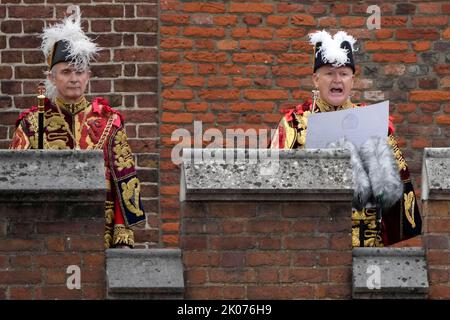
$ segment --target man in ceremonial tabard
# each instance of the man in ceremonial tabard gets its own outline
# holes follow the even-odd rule
[[[110,107],[105,99],[98,97],[89,102],[84,95],[90,76],[89,64],[100,49],[84,33],[80,25],[81,16],[79,12],[44,30],[41,47],[48,62],[48,76],[45,84],[47,96],[44,108],[43,149],[66,149],[89,150],[94,149],[103,150],[107,190],[105,210],[105,248],[116,247],[124,248],[133,247],[134,235],[130,227],[145,219],[145,215],[140,198],[140,184],[136,174],[133,155],[127,140],[124,128],[124,121],[120,113]],[[10,149],[38,149],[38,108],[34,106],[19,115]]]
[[[390,122],[386,139],[372,137],[358,148],[349,141],[342,138],[328,146],[335,148],[345,148],[350,150],[354,185],[354,192],[352,204],[352,246],[357,247],[368,247],[390,245],[409,238],[419,235],[421,231],[422,223],[407,165],[394,136],[394,127]],[[309,35],[310,41],[314,49],[313,82],[316,89],[313,93],[313,99],[304,102],[289,110],[284,110],[284,114],[271,141],[271,148],[288,149],[301,148],[305,147],[308,118],[312,113],[327,112],[333,112],[358,107],[365,105],[353,103],[350,99],[350,92],[353,87],[355,68],[353,53],[356,40],[345,32],[340,30],[333,37],[327,31],[318,31]]]

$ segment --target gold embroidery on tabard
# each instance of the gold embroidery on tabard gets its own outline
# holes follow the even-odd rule
[[[396,160],[399,170],[403,170],[407,168],[406,162],[395,138],[391,133],[388,137],[388,144],[392,147]]]
[[[133,246],[134,244],[134,235],[132,230],[127,228],[123,225],[115,225],[113,231],[113,238],[112,243],[113,245],[122,244]]]
[[[113,149],[115,154],[115,164],[119,172],[126,168],[130,168],[134,166],[134,162],[130,146],[127,142],[127,138],[126,134],[122,131],[118,131],[115,138],[115,145]]]
[[[376,209],[372,208],[363,208],[360,212],[355,209],[352,210],[352,246],[355,247],[363,246],[364,247],[382,247],[383,245],[381,236],[380,231],[377,226],[376,219]]]
[[[122,195],[126,208],[133,213],[138,217],[143,215],[144,214],[142,210],[140,210],[139,205],[140,186],[138,178],[134,178],[130,179],[127,183],[122,181],[121,185],[122,191]],[[130,201],[133,200],[134,204]]]
[[[411,224],[412,228],[415,228],[416,226],[414,218],[414,213],[415,199],[414,194],[411,190],[408,194],[404,194],[404,195],[405,215],[409,223]]]

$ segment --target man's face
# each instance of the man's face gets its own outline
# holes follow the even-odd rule
[[[58,92],[58,96],[67,102],[76,102],[84,93],[88,82],[90,78],[90,70],[88,69],[82,70],[82,71],[74,69],[68,62],[62,62],[57,64],[53,67],[52,71],[49,76],[49,80],[56,86]]]
[[[348,98],[354,82],[354,75],[352,69],[349,67],[341,67],[335,68],[330,65],[326,65],[319,68],[313,75],[313,80],[315,87],[320,91],[320,97],[328,103],[335,106],[342,105]]]

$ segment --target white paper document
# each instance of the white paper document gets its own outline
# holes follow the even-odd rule
[[[387,138],[388,130],[389,106],[389,100],[363,107],[358,107],[340,111],[311,114],[308,118],[308,122],[305,148],[311,149],[314,148],[326,148],[328,144],[336,141],[344,137],[358,147],[373,136],[383,137]]]

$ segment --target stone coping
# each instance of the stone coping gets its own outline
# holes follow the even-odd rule
[[[180,194],[180,201],[237,201],[241,200],[274,201],[298,200],[307,201],[351,201],[353,192],[350,153],[342,149],[281,150],[261,149],[183,149],[183,161],[181,165]]]
[[[0,170],[2,174],[0,178],[0,202],[29,202],[82,201],[86,202],[95,201],[105,201],[106,190],[103,151],[99,150],[0,150]]]

